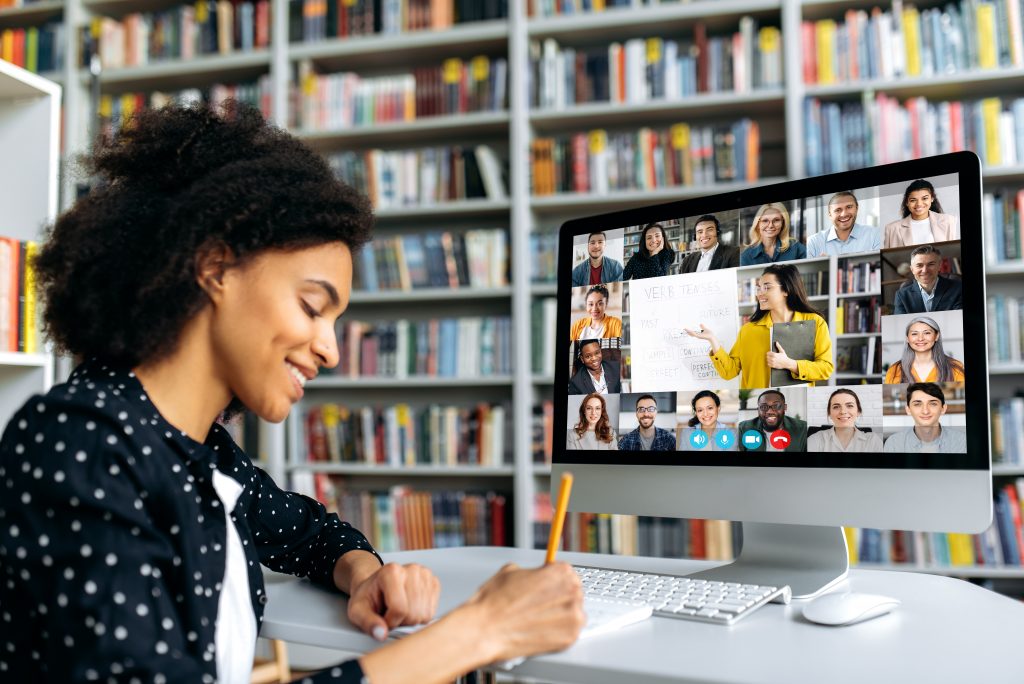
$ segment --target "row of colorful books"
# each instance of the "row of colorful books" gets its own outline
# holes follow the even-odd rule
[[[490,111],[501,111],[507,109],[507,59],[478,56],[468,60],[452,58],[437,66],[415,68],[410,73],[368,78],[352,72],[316,74],[310,60],[303,60],[299,66],[298,84],[292,84],[293,100],[297,100],[295,125],[311,130],[337,129],[385,122],[410,121],[423,117]]]
[[[879,305],[879,297],[873,296],[862,300],[856,299],[843,299],[836,308],[833,329],[836,335],[856,333],[881,333],[881,309]]]
[[[382,322],[344,321],[339,334],[340,361],[335,374],[350,377],[407,378],[414,377],[475,378],[511,374],[511,326],[509,317],[464,317],[412,321],[404,319]]]
[[[650,190],[663,187],[700,185],[737,180],[756,181],[760,174],[760,131],[758,122],[743,118],[730,126],[710,126],[692,127],[687,124],[679,124],[663,129],[643,128],[634,132],[608,132],[602,129],[552,138],[535,138],[531,143],[531,187],[534,195],[577,192],[601,194],[616,190]]]
[[[1019,393],[1015,397],[993,401],[991,411],[992,461],[996,464],[1019,466],[1024,466],[1024,395]]]
[[[1024,66],[1024,38],[1022,34],[1022,6],[1019,0],[968,0],[920,10],[915,5],[896,0],[887,12],[876,6],[870,14],[864,9],[848,9],[842,21],[828,20],[802,22],[803,81],[810,84],[827,84],[860,80],[953,74],[975,69]]]
[[[352,408],[332,403],[307,407],[303,416],[305,452],[303,462],[355,463],[392,466],[450,466],[465,465],[498,466],[506,464],[506,408],[500,404],[490,405],[483,403],[472,406],[432,405],[417,407],[404,403],[385,406]]]
[[[1000,294],[989,295],[987,306],[987,313],[989,356],[990,361],[994,363],[1016,364],[1024,363],[1024,350],[1021,345],[1024,338],[1024,299],[1017,296]]]
[[[529,240],[530,260],[530,281],[536,283],[547,283],[555,281],[558,245],[558,234],[554,231],[546,232],[531,232]]]
[[[254,82],[230,84],[214,84],[205,88],[190,88],[177,91],[165,92],[158,91],[149,93],[131,92],[117,95],[101,94],[98,103],[98,112],[101,127],[105,133],[116,133],[134,112],[149,108],[159,108],[170,103],[188,104],[194,102],[205,102],[218,105],[230,99],[259,108],[264,116],[269,118],[271,103],[271,84],[269,75],[264,75]]]
[[[507,200],[505,169],[491,148],[485,144],[466,148],[456,145],[448,146],[386,151],[379,149],[339,152],[328,155],[327,160],[337,176],[371,199],[376,209],[389,209],[479,198],[494,200]]]
[[[1024,98],[990,98],[967,101],[932,102],[923,97],[911,98],[902,103],[897,99],[880,93],[873,98],[866,93],[862,102],[824,102],[815,98],[805,99],[806,172],[812,176],[962,150],[970,150],[979,155],[985,167],[1011,166],[1024,162]]]
[[[836,290],[837,294],[876,293],[881,292],[881,269],[875,261],[860,261],[850,259],[840,260],[836,273]]]
[[[501,228],[460,232],[434,232],[377,238],[360,252],[355,265],[353,281],[354,289],[361,291],[411,290],[422,288],[500,288],[508,285],[508,236]]]
[[[1024,190],[1001,189],[985,193],[983,197],[983,222],[986,232],[986,257],[989,263],[1021,260],[1024,256],[1024,231],[1021,226],[1024,221]],[[1024,142],[1024,130],[1020,139]]]
[[[21,241],[11,238],[0,237],[0,351],[33,353],[40,351],[40,332],[35,281],[35,270],[31,263],[38,249],[37,242]]]
[[[557,318],[557,299],[553,297],[534,298],[531,302],[531,359],[532,373],[553,379],[557,354],[555,346]]]
[[[881,357],[882,346],[879,335],[872,335],[861,341],[853,342],[846,338],[835,347],[835,371],[842,373],[852,373],[865,376],[879,373],[883,371]]]
[[[105,69],[145,65],[149,63],[174,59],[188,60],[200,55],[221,54],[265,48],[270,45],[270,0],[234,2],[230,0],[199,0],[194,3],[153,12],[125,14],[121,20],[108,17],[96,17],[82,32],[81,65],[88,66],[92,54],[98,54]]]
[[[508,0],[289,0],[289,33],[291,42],[310,42],[333,38],[341,38],[379,34],[391,35],[424,30],[442,30],[459,24],[507,18],[508,14]]]
[[[754,18],[744,17],[737,32],[727,36],[708,37],[706,26],[701,22],[695,24],[693,41],[668,40],[658,37],[633,39],[592,48],[577,48],[560,45],[552,38],[530,42],[529,93],[531,108],[558,109],[591,102],[605,102],[638,104],[651,101],[679,99],[699,93],[731,92],[744,93],[760,88],[781,87],[783,79],[781,33],[777,27],[757,27]]]
[[[527,12],[528,16],[537,18],[588,13],[599,13],[608,9],[625,8],[636,8],[641,6],[661,4],[661,0],[527,0]]]
[[[492,491],[418,491],[406,486],[396,486],[384,491],[357,491],[346,488],[343,483],[321,473],[308,473],[306,478],[299,478],[299,490],[313,495],[326,506],[366,535],[376,550],[383,552],[466,546],[507,546],[511,541],[510,517],[505,494]]]
[[[553,413],[553,403],[551,399],[546,399],[533,405],[531,412],[531,450],[533,463],[551,465],[554,436]]]
[[[593,513],[571,513],[565,519],[562,541],[564,550],[596,553],[719,560],[731,560],[738,555],[740,543],[737,523],[721,520],[687,519]],[[551,508],[550,493],[540,492],[535,495],[534,510],[534,543],[537,548],[544,548],[550,530]]]
[[[0,29],[0,58],[34,73],[43,73],[61,69],[63,65],[67,41],[64,23],[51,22],[37,26]]]

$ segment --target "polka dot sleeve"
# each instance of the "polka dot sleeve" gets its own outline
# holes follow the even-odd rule
[[[176,540],[153,519],[163,502],[150,499],[140,480],[136,452],[128,445],[124,427],[79,407],[40,402],[30,402],[13,418],[0,443],[0,615],[4,627],[0,647],[0,681],[29,681],[28,673],[42,671],[48,681],[100,681],[193,682],[214,681],[212,621],[198,616],[194,625],[183,625],[176,607],[190,588],[174,580],[179,563]]]
[[[247,516],[261,562],[272,570],[309,578],[322,586],[333,588],[333,570],[337,560],[345,553],[352,550],[364,550],[378,555],[364,535],[333,513],[329,513],[322,504],[309,497],[280,489],[265,471],[253,467],[252,481],[253,495],[249,502]]]

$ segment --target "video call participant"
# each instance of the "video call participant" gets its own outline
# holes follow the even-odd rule
[[[749,233],[749,247],[743,250],[740,257],[740,266],[765,264],[806,258],[806,249],[804,245],[790,236],[790,214],[782,203],[769,203],[759,208],[753,220]]]
[[[589,259],[575,267],[572,272],[572,286],[577,287],[618,281],[622,279],[623,267],[618,261],[604,256],[606,237],[604,232],[595,232],[588,236],[587,248]]]
[[[926,244],[914,249],[911,254],[910,266],[913,279],[909,280],[898,289],[894,298],[894,314],[919,313],[962,309],[962,285],[959,280],[940,275],[942,256],[940,250],[934,246]]]
[[[605,400],[600,394],[592,393],[584,398],[579,407],[579,420],[575,426],[567,431],[567,437],[566,448],[570,450],[616,450],[617,444],[615,432],[612,428],[610,418],[608,414]]]
[[[637,398],[635,411],[639,426],[619,439],[619,451],[676,451],[676,442],[672,432],[654,425],[658,410],[657,403],[653,396],[646,394]]]
[[[626,265],[622,276],[624,280],[649,278],[669,275],[675,258],[675,253],[668,241],[663,228],[660,223],[651,223],[644,228],[641,234],[638,246],[638,251],[631,257]]]
[[[701,430],[708,436],[709,446],[704,448],[714,451],[734,451],[738,449],[735,439],[730,439],[730,446],[726,448],[722,447],[718,440],[719,431],[731,429],[719,422],[721,400],[717,393],[710,390],[701,390],[695,394],[691,400],[692,415],[687,424],[688,430],[683,430],[678,448],[687,451],[692,451],[696,450],[690,441],[690,437],[695,430]]]
[[[846,453],[880,452],[884,448],[881,436],[873,432],[866,432],[856,427],[856,421],[862,413],[862,407],[858,396],[854,391],[843,388],[835,391],[831,394],[827,403],[827,411],[832,427],[812,434],[807,439],[807,452]]]
[[[695,226],[695,232],[699,250],[685,256],[679,268],[678,273],[687,273],[702,272],[739,266],[739,257],[740,251],[738,247],[724,244],[720,242],[721,232],[720,223],[714,215],[704,215],[697,219]]]
[[[960,240],[960,226],[956,216],[942,213],[942,209],[932,184],[928,181],[919,179],[912,182],[905,190],[901,204],[901,218],[887,224],[884,229],[884,249],[937,242]]]
[[[573,323],[570,334],[570,340],[622,337],[622,322],[620,318],[605,314],[609,298],[609,290],[602,285],[595,285],[588,290],[585,300],[587,315]]]
[[[596,339],[588,339],[582,341],[579,346],[579,358],[582,365],[570,380],[568,387],[568,393],[572,395],[596,393],[604,395],[611,393],[616,394],[621,392],[621,384],[619,367],[618,363],[603,360],[603,354],[600,341]]]
[[[926,382],[909,384],[906,391],[906,413],[911,416],[914,422],[914,427],[892,434],[885,442],[884,451],[888,453],[967,453],[966,433],[956,428],[942,426],[939,421],[948,409],[942,388],[934,383]]]
[[[795,380],[811,383],[828,379],[833,371],[832,344],[827,323],[808,301],[798,269],[789,264],[775,264],[765,268],[759,282],[757,296],[758,307],[752,315],[750,321],[741,326],[736,342],[728,353],[709,327],[701,323],[701,330],[684,329],[692,336],[708,341],[711,345],[710,355],[716,369],[723,379],[728,380],[740,374],[740,388],[763,388],[771,385],[770,368],[787,369]],[[814,360],[795,360],[787,356],[784,348],[770,349],[772,324],[803,320],[815,321]]]
[[[929,317],[917,316],[909,322],[905,329],[906,343],[901,359],[889,367],[885,379],[885,384],[900,384],[908,382],[963,382],[965,378],[964,364],[944,352],[941,340],[941,331],[937,322]]]
[[[877,251],[881,248],[882,239],[881,230],[877,227],[856,223],[859,207],[857,198],[852,191],[843,191],[832,196],[828,204],[828,212],[832,225],[829,229],[811,236],[807,240],[806,250],[808,257],[851,254],[864,252]]]
[[[807,443],[807,422],[786,415],[787,405],[784,395],[778,390],[769,389],[761,393],[758,398],[758,418],[740,422],[738,428],[739,440],[743,451],[777,451],[800,452],[806,451]],[[781,429],[789,434],[789,445],[783,448],[778,448],[772,444],[772,434]],[[748,443],[745,436],[748,431],[757,431],[763,436],[756,447]]]

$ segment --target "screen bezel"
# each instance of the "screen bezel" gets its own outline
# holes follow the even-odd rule
[[[961,231],[961,258],[964,273],[975,273],[973,285],[963,289],[963,328],[973,333],[964,339],[966,359],[970,359],[970,381],[966,383],[967,454],[822,453],[808,452],[781,453],[755,452],[627,452],[566,449],[564,440],[554,439],[552,455],[555,464],[694,466],[734,466],[768,468],[840,468],[942,470],[986,470],[990,469],[989,403],[984,245],[982,218],[982,180],[980,159],[973,152],[957,152],[948,154],[735,191],[580,218],[564,222],[559,232],[555,382],[554,427],[567,425],[566,389],[570,379],[564,351],[570,348],[571,259],[561,258],[571,253],[574,236],[598,230],[610,230],[674,218],[695,216],[779,201],[787,201],[953,173],[958,174],[961,225],[977,225],[976,239],[967,241]]]

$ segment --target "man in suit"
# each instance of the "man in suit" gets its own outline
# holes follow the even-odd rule
[[[589,234],[587,246],[589,259],[576,266],[572,272],[572,286],[576,287],[614,282],[622,279],[623,268],[622,264],[615,260],[604,256],[606,237],[602,231]]]
[[[939,275],[942,258],[940,250],[932,245],[922,245],[911,252],[911,270],[913,278],[897,290],[894,301],[894,314],[923,313],[935,311],[957,310],[962,308],[962,286],[959,280]]]
[[[679,267],[678,273],[693,273],[739,266],[740,251],[738,247],[722,244],[719,240],[721,232],[719,222],[714,215],[704,215],[697,220],[695,228],[697,242],[700,250],[686,255]]]
[[[579,349],[579,355],[582,365],[569,381],[568,394],[588,394],[595,392],[606,395],[610,393],[615,394],[621,392],[621,381],[619,375],[619,364],[611,361],[604,361],[601,346],[600,340],[592,339],[581,341]]]

